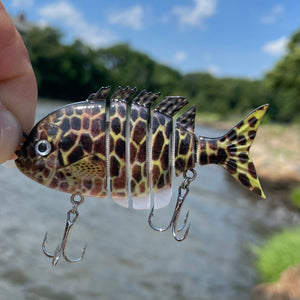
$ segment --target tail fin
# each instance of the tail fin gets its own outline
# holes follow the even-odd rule
[[[259,107],[249,114],[245,119],[240,122],[223,136],[219,138],[213,138],[199,137],[199,145],[198,152],[199,164],[202,165],[213,163],[223,166],[236,180],[240,182],[250,190],[264,198],[266,198],[262,190],[252,159],[250,158],[249,151],[256,134],[259,125],[268,107],[268,103]]]

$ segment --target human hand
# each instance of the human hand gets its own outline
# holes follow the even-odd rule
[[[33,125],[37,98],[37,86],[35,77],[26,48],[20,36],[7,13],[1,1],[0,2],[0,164],[9,159],[14,158],[14,153],[20,142],[22,137],[22,132],[29,133]]]

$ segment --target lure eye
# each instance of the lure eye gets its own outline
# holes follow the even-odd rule
[[[51,149],[51,145],[48,141],[43,139],[43,140],[38,141],[35,146],[35,153],[39,156],[46,156],[50,153]]]

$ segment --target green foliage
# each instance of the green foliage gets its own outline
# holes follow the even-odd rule
[[[300,187],[296,187],[298,188],[294,188],[291,193],[291,201],[293,204],[294,205],[298,208],[300,208]]]
[[[273,282],[278,280],[282,272],[289,267],[295,265],[299,264],[300,256],[299,250],[300,248],[300,228],[292,228],[284,231],[273,235],[268,239],[263,247],[257,250],[258,259],[257,266],[259,272],[263,281],[266,282]]]
[[[37,27],[30,30],[24,38],[38,82],[40,96],[56,98],[66,98],[75,97],[78,99],[85,98],[93,91],[97,90],[100,85],[107,85],[110,80],[110,76],[109,72],[99,60],[94,51],[77,40],[71,45],[63,45],[60,40],[62,36],[58,31],[48,27],[41,29]]]
[[[181,76],[179,72],[158,63],[153,60],[148,56],[132,49],[126,44],[120,44],[109,48],[103,49],[99,49],[97,52],[100,60],[111,73],[117,85],[125,86],[129,84],[136,87],[143,88],[155,92],[163,90],[167,94],[173,92],[180,82]]]
[[[266,74],[264,81],[265,90],[271,100],[270,113],[273,120],[287,122],[294,121],[299,121],[300,115],[300,39],[300,31],[297,31],[291,38],[288,44],[287,50],[287,54],[281,59],[278,62],[270,72]]]
[[[191,73],[193,74],[188,74],[183,77],[183,86],[195,104],[198,111],[203,112],[203,111],[217,113],[224,115],[239,113],[243,113],[248,110],[266,103],[265,99],[263,97],[263,92],[261,82],[257,80],[252,80],[229,78],[224,78],[218,79],[207,73]]]
[[[224,117],[242,113],[265,103],[270,103],[268,115],[271,120],[287,122],[299,120],[300,114],[300,31],[293,35],[289,44],[287,53],[266,76],[264,80],[253,80],[233,78],[217,78],[207,73],[197,73],[183,74],[167,66],[156,62],[147,55],[133,49],[127,44],[119,44],[108,48],[92,49],[78,40],[69,45],[61,43],[62,34],[55,29],[48,27],[44,28],[34,27],[24,37],[38,82],[40,96],[56,98],[71,98],[76,101],[84,98],[102,86],[109,85],[113,88],[119,86],[135,86],[140,90],[145,88],[149,91],[156,92],[160,91],[165,95],[182,95],[190,99],[199,112],[217,114]]]

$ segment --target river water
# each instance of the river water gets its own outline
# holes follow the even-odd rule
[[[266,190],[269,200],[261,200],[230,178],[220,167],[214,166],[197,167],[198,176],[191,186],[191,191],[182,211],[190,210],[189,221],[191,225],[190,233],[184,242],[178,243],[172,238],[170,230],[164,233],[154,232],[148,225],[147,220],[149,212],[122,208],[109,199],[88,198],[79,208],[80,215],[73,229],[66,251],[69,258],[78,258],[86,241],[88,245],[86,256],[82,262],[69,264],[62,258],[56,267],[51,267],[51,260],[42,253],[41,246],[45,232],[48,231],[48,251],[52,253],[61,240],[66,220],[66,213],[71,207],[68,195],[42,186],[27,178],[16,169],[0,168],[1,199],[0,218],[0,299],[24,299],[28,300],[43,299],[69,300],[120,299],[161,299],[240,300],[249,299],[250,291],[259,279],[255,269],[255,258],[253,249],[262,243],[268,235],[277,230],[300,223],[297,216],[283,208],[272,205],[272,196],[275,192]],[[171,218],[175,198],[167,208],[156,211],[154,220],[159,225],[166,225]],[[38,106],[37,120],[60,105],[55,102],[50,104],[43,103]],[[197,128],[197,134],[212,136],[220,135],[222,132],[206,128]]]

